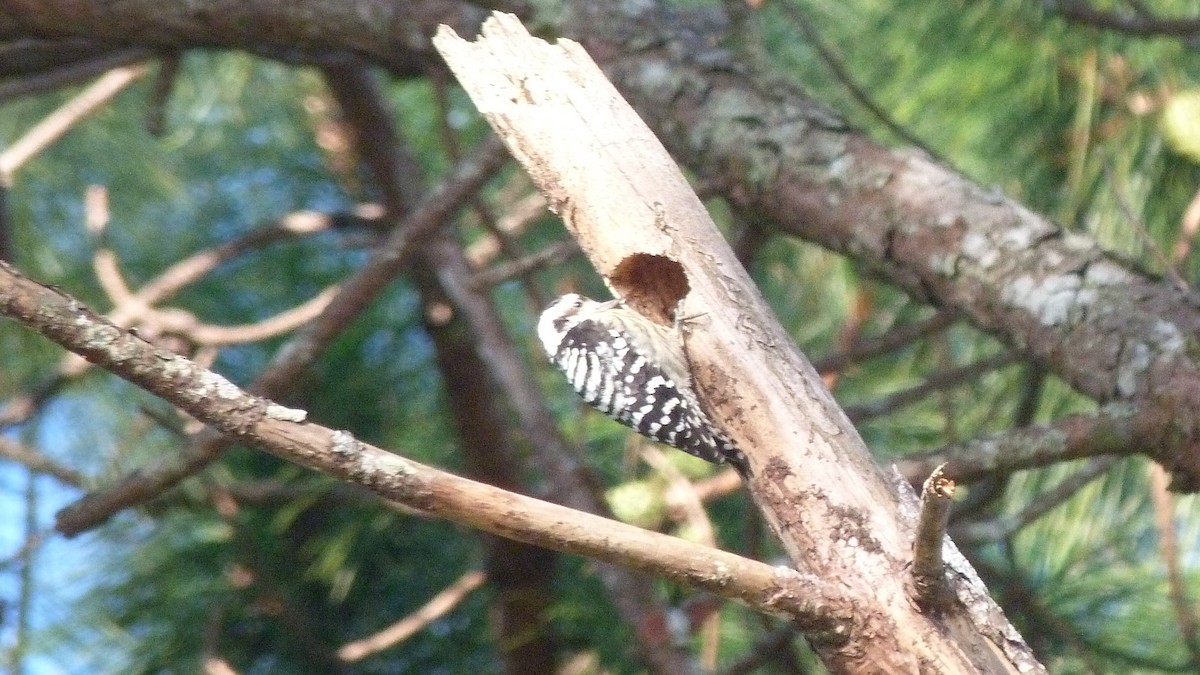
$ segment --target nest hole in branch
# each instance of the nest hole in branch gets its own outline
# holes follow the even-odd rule
[[[610,285],[626,305],[652,320],[667,326],[674,325],[676,309],[679,303],[690,291],[690,285],[682,265],[674,259],[661,255],[637,253],[625,258],[618,263],[608,279]]]

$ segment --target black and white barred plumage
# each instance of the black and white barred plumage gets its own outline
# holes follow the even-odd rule
[[[542,313],[538,327],[538,336],[552,363],[565,373],[573,388],[586,402],[617,421],[654,440],[668,444],[702,459],[716,463],[728,461],[744,475],[747,471],[745,458],[725,433],[715,426],[701,409],[692,389],[690,371],[678,332],[650,321],[616,301],[599,302],[574,294],[566,294],[553,303]]]

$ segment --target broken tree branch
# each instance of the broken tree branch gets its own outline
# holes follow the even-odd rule
[[[494,14],[484,25],[481,38],[470,44],[443,27],[433,41],[477,106],[526,169],[611,288],[631,309],[668,325],[673,314],[703,318],[690,323],[685,344],[700,398],[750,458],[752,494],[799,570],[837,577],[857,602],[868,623],[841,648],[817,647],[828,667],[845,672],[916,670],[918,662],[942,672],[1040,671],[1040,665],[997,611],[989,613],[991,625],[972,625],[981,612],[945,625],[934,625],[908,601],[899,572],[910,552],[911,530],[899,517],[899,498],[871,460],[865,446],[802,355],[792,345],[667,152],[580,46],[566,39],[553,46],[530,36],[513,16]]]
[[[920,497],[918,524],[913,549],[913,561],[911,571],[915,599],[925,610],[940,611],[954,597],[947,583],[942,552],[955,488],[954,481],[944,477],[944,465],[935,470],[925,482]]]

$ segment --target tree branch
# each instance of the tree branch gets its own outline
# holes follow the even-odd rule
[[[856,423],[893,413],[936,392],[969,384],[988,372],[1009,366],[1018,361],[1017,356],[1010,351],[987,357],[970,364],[944,371],[938,371],[930,374],[926,380],[920,384],[864,404],[845,407],[845,414]]]
[[[64,134],[79,121],[89,115],[148,72],[148,66],[143,64],[115,68],[99,78],[92,84],[46,117],[0,153],[0,183],[11,186],[16,171],[30,159]]]
[[[123,48],[97,55],[0,84],[0,103],[5,103],[16,98],[44,93],[88,79],[98,76],[110,70],[145,60],[153,55],[153,51],[142,48]]]
[[[940,333],[951,326],[958,319],[950,312],[939,312],[926,319],[894,327],[880,336],[855,342],[847,348],[813,360],[813,367],[822,374],[840,371],[850,365],[892,352],[918,340]]]
[[[455,582],[441,591],[415,612],[375,634],[346,644],[338,649],[337,655],[340,660],[347,663],[357,662],[370,655],[393,647],[401,643],[434,621],[444,616],[484,583],[486,575],[483,571],[474,570],[464,574]]]
[[[404,503],[424,512],[513,539],[569,553],[580,554],[654,573],[785,617],[810,630],[818,630],[832,639],[846,634],[854,609],[817,579],[786,568],[779,568],[482,484],[433,469],[354,439],[350,434],[301,421],[302,411],[289,410],[241,389],[219,375],[173,353],[157,348],[111,323],[66,294],[29,280],[6,263],[0,263],[0,312],[176,406],[225,435],[305,467],[365,486],[382,497]]]
[[[1029,426],[971,440],[959,445],[946,446],[938,450],[897,460],[895,464],[900,472],[913,483],[918,483],[939,465],[947,464],[946,475],[959,483],[969,484],[986,478],[1088,457],[1107,455],[1129,455],[1132,451],[1149,452],[1153,449],[1140,446],[1141,440],[1156,433],[1170,420],[1163,420],[1164,411],[1149,409],[1131,409],[1128,405],[1117,403],[1103,407],[1096,415],[1077,414],[1065,416],[1049,424]]]
[[[78,487],[82,485],[84,481],[83,477],[78,471],[61,464],[22,444],[6,437],[0,435],[0,458],[15,462],[24,466],[31,471],[51,475],[66,484]]]
[[[1043,3],[1049,12],[1058,14],[1070,22],[1111,30],[1129,35],[1146,37],[1155,36],[1193,37],[1200,33],[1200,19],[1182,18],[1160,18],[1140,13],[1130,14],[1121,14],[1098,9],[1085,2],[1074,0],[1045,0]]]
[[[821,576],[834,574],[859,604],[865,631],[852,633],[845,649],[817,646],[827,665],[836,670],[912,670],[918,661],[945,672],[1001,669],[1015,663],[1036,672],[1040,667],[1004,622],[971,628],[975,617],[938,627],[913,607],[896,574],[908,557],[910,526],[900,523],[898,496],[872,463],[860,438],[837,408],[815,372],[791,344],[665,149],[631,110],[579,45],[563,39],[553,46],[531,37],[513,16],[495,15],[485,23],[481,38],[469,44],[444,27],[433,40],[474,102],[506,142],[615,293],[632,309],[652,320],[667,321],[673,315],[704,317],[685,332],[687,353],[698,394],[750,459],[752,495],[798,568]]]

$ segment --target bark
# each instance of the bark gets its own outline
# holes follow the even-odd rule
[[[113,4],[56,0],[33,2],[6,0],[0,3],[0,43],[13,43],[0,70],[5,74],[40,73],[102,56],[115,49],[132,45],[170,51],[180,48],[217,47],[238,49],[286,61],[337,62],[348,52],[365,55],[397,75],[422,75],[436,60],[428,39],[439,24],[447,24],[468,32],[476,29],[486,12],[472,3],[438,0],[397,3],[390,0],[357,0],[351,3],[334,0],[251,0],[247,2],[162,2],[143,0]]]

